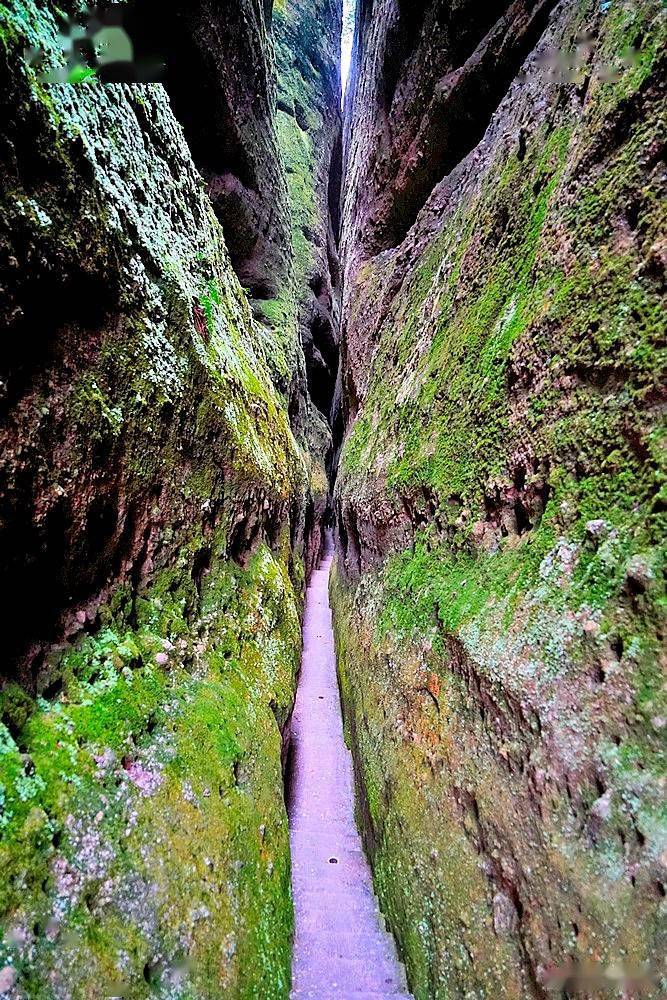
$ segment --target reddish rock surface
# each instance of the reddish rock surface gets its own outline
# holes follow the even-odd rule
[[[291,712],[301,645],[300,614],[306,574],[317,557],[328,490],[324,466],[330,435],[311,398],[299,323],[301,304],[286,157],[277,140],[277,68],[270,3],[242,0],[102,5],[128,20],[138,52],[161,47],[169,62],[166,85],[104,84],[74,63],[68,32],[81,39],[98,28],[96,5],[25,1],[0,8],[0,319],[0,565],[5,586],[0,690],[0,991],[15,1000],[88,1000],[102,996],[284,999],[289,993],[293,912],[289,889],[289,844],[282,784],[283,734]],[[331,149],[336,142],[339,102],[335,88],[339,6],[331,0],[300,62],[300,87],[324,78],[332,113],[317,122],[301,117],[298,142]],[[327,169],[301,174],[301,194],[314,206],[312,230],[329,234]],[[51,72],[72,83],[46,84]]]
[[[419,997],[545,997],[551,989],[574,989],[592,961],[592,993],[616,970],[631,994],[643,969],[649,996],[661,995],[667,844],[665,821],[664,412],[664,174],[666,27],[664,6],[656,2],[467,2],[362,0],[357,21],[356,64],[347,101],[343,235],[344,284],[341,397],[346,431],[335,493],[341,540],[334,572],[333,604],[340,673],[365,834],[381,904],[401,943],[410,982]]]

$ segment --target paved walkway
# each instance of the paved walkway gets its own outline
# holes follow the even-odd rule
[[[386,932],[373,892],[371,874],[354,821],[352,757],[344,744],[328,593],[328,578],[333,555],[330,541],[320,568],[314,572],[308,589],[304,621],[304,654],[292,726],[293,764],[289,809],[296,925],[292,1000],[381,1000],[409,1000],[402,967],[398,962],[392,937]]]

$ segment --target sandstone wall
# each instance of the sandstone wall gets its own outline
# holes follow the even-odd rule
[[[295,414],[311,412],[299,327],[287,182],[275,130],[277,80],[269,4],[240,0],[220,10],[205,2],[175,7],[173,26],[188,60],[172,63],[166,84],[47,84],[22,58],[26,47],[46,49],[46,69],[62,60],[57,34],[64,24],[53,3],[10,3],[1,10],[0,89],[2,96],[0,229],[3,341],[0,357],[0,540],[5,643],[0,682],[0,981],[12,998],[181,997],[287,997],[289,989],[292,915],[281,761],[300,652],[300,614],[304,576],[317,551],[326,429],[312,448]],[[263,315],[267,294],[284,298],[285,313]]]
[[[273,17],[278,73],[278,89],[276,126],[281,156],[285,166],[292,223],[293,298],[296,303],[296,320],[305,363],[304,380],[309,390],[291,405],[292,420],[313,458],[311,482],[314,501],[313,522],[322,524],[331,514],[330,485],[333,457],[331,426],[335,386],[338,375],[341,283],[338,250],[342,142],[341,127],[340,53],[342,22],[342,0],[285,0],[275,5]],[[280,315],[285,303],[281,298],[263,304],[266,315]],[[310,544],[310,565],[316,565],[323,541],[320,534]]]
[[[362,0],[357,20],[356,67],[348,100],[345,147],[343,381],[346,432],[336,493],[340,540],[333,593],[342,687],[367,839],[382,904],[401,945],[416,997],[540,997],[565,987],[570,964],[593,962],[597,971],[661,961],[665,891],[664,726],[664,451],[659,425],[664,408],[664,139],[665,19],[656,2],[404,3],[399,0]]]

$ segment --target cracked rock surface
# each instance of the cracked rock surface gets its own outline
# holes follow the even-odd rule
[[[292,913],[288,832],[281,777],[301,646],[300,618],[305,577],[318,556],[327,492],[328,427],[311,399],[301,334],[287,160],[278,145],[276,43],[270,5],[249,0],[184,3],[135,5],[139,32],[164,30],[170,73],[163,84],[47,84],[27,55],[42,49],[47,69],[63,64],[66,17],[85,14],[83,4],[11,1],[0,9],[0,318],[0,550],[4,638],[0,688],[0,994],[13,1000],[90,1000],[109,996],[177,998],[287,997],[290,988]],[[301,87],[322,70],[335,77],[339,5],[330,3],[310,47],[322,47],[319,69],[302,59]],[[301,122],[301,147],[333,148],[338,134],[339,94],[330,88],[322,98],[322,122]],[[314,171],[302,175],[302,194],[312,202],[312,225],[328,232],[328,178]]]
[[[357,16],[356,65],[347,99],[342,247],[344,266],[342,385],[345,435],[336,487],[340,543],[333,573],[333,608],[345,716],[377,895],[400,944],[415,997],[543,997],[574,986],[583,969],[591,996],[605,995],[605,976],[618,974],[631,995],[638,975],[649,995],[660,996],[659,968],[664,952],[665,861],[664,510],[663,498],[664,244],[665,15],[658,2],[457,3],[362,0]]]

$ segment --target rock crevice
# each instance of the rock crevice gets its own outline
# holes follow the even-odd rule
[[[0,993],[14,1000],[88,1000],[96,996],[285,998],[290,994],[293,923],[288,826],[282,787],[301,655],[301,621],[307,579],[322,557],[326,525],[337,522],[331,590],[341,693],[362,831],[378,897],[416,997],[545,997],[555,992],[599,994],[612,976],[626,995],[659,996],[667,849],[664,820],[664,403],[664,184],[666,20],[659,0],[358,0],[351,83],[340,115],[341,0],[237,0],[193,3],[88,5],[11,0],[0,9],[0,166],[0,318],[0,568],[7,583],[5,655],[0,681]],[[75,60],[100,56],[87,32],[107,15],[124,25],[137,61],[96,70]],[[358,954],[338,957],[362,987],[377,980]],[[386,954],[390,993],[405,990],[391,954]],[[163,61],[163,83],[136,82]],[[318,974],[310,959],[301,981],[310,989]],[[348,861],[366,878],[354,841]]]

